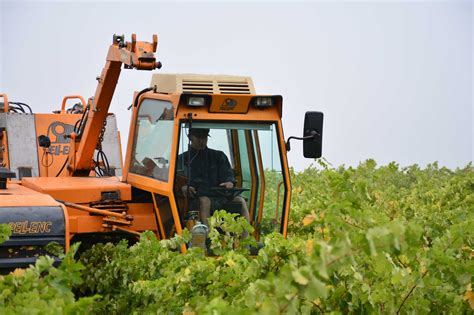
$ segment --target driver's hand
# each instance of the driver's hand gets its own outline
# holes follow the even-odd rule
[[[190,196],[193,197],[195,196],[197,192],[195,188],[193,186],[189,186],[189,192]],[[188,187],[187,185],[183,185],[185,186],[182,186],[181,190],[183,195],[186,196]]]
[[[224,187],[228,189],[230,189],[234,187],[234,184],[231,182],[224,182],[220,184],[219,185],[219,186]]]

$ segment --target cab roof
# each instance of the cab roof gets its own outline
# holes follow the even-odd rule
[[[255,95],[256,93],[251,77],[243,76],[219,75],[185,74],[153,74],[151,82],[151,87],[155,87],[155,92],[170,94],[185,94],[189,93],[196,94],[251,94]]]

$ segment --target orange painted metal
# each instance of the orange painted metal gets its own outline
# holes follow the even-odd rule
[[[254,218],[255,213],[256,209],[256,203],[258,187],[257,184],[257,171],[255,168],[256,165],[255,160],[256,162],[250,131],[245,131],[245,138],[247,149],[247,153],[249,160],[251,179],[251,188],[250,203],[249,212],[250,218]]]
[[[260,197],[259,204],[257,221],[259,225],[261,224],[264,208],[263,210],[264,204],[265,194],[266,184],[265,177],[265,173],[263,165],[262,156],[260,148],[260,144],[257,130],[254,130],[253,132],[255,143],[256,152],[260,177]]]
[[[4,112],[9,112],[9,102],[8,95],[5,93],[0,93],[0,97],[3,98],[4,102]]]
[[[30,178],[26,177],[22,179],[22,185],[42,193],[47,194],[58,200],[62,200],[80,204],[93,202],[102,200],[102,192],[119,192],[120,198],[123,200],[131,200],[131,185],[121,182],[118,177],[104,177],[100,178],[96,177],[32,177]]]
[[[173,185],[175,176],[174,172],[170,172],[167,183],[162,181],[131,173],[128,171],[131,159],[131,149],[133,146],[133,140],[135,137],[137,116],[139,107],[133,109],[128,141],[125,163],[123,169],[123,180],[135,187],[167,197],[169,201],[172,215],[176,231],[176,233],[180,234],[182,233],[182,229],[179,211],[173,192]],[[166,95],[149,92],[143,94],[138,101],[138,105],[146,98],[169,101],[173,104],[176,117],[176,110],[179,99],[179,95]],[[179,129],[179,120],[175,118],[171,156],[177,156],[177,149]],[[171,170],[175,169],[176,159],[172,158],[170,162],[169,169]],[[157,214],[158,218],[161,218],[160,207],[156,207]],[[180,249],[185,252],[185,246]]]
[[[113,231],[117,231],[116,230],[132,234],[137,236],[138,237],[142,236],[141,235],[141,233],[125,228],[118,226],[113,226],[112,229]]]
[[[7,190],[0,190],[0,205],[3,207],[12,207],[35,206],[59,206],[60,204],[54,200],[51,196],[41,193],[29,188],[23,186],[19,184],[8,182],[7,185]]]
[[[158,194],[167,197],[169,200],[172,215],[176,231],[178,234],[182,234],[182,228],[179,211],[177,207],[176,201],[174,197],[173,188],[173,181],[170,179],[168,183],[165,183],[158,180],[135,174],[131,173],[128,173],[127,182],[133,186],[143,190]],[[156,211],[160,212],[159,206],[158,208],[157,206]]]
[[[282,122],[278,120],[278,137],[279,145],[283,154],[281,154],[282,162],[282,168],[285,181],[286,197],[287,195],[283,209],[285,215],[283,219],[283,229],[282,233],[285,238],[287,237],[287,232],[289,216],[291,197],[291,181],[289,171],[289,166],[286,153],[285,151],[285,143],[282,126]]]
[[[0,151],[0,159],[1,161],[0,166],[6,167],[9,168],[10,162],[9,164],[8,144],[7,133],[6,131],[2,131],[0,137],[0,146],[1,144]]]
[[[158,223],[159,228],[161,237],[166,238],[166,234],[164,229],[162,221],[161,214],[157,205],[155,194],[152,194],[153,201],[154,207],[155,212]]]
[[[2,131],[0,137],[0,143],[1,147],[0,150],[0,158],[1,162],[0,166],[6,167],[9,168],[9,159],[8,144],[7,133],[6,131]],[[7,113],[9,112],[9,104],[8,95],[3,93],[0,93],[0,97],[3,97],[4,103],[4,112]]]
[[[76,141],[77,135],[75,132],[73,132],[69,134],[70,141],[69,144],[70,144],[68,157],[67,158],[66,176],[69,177],[73,175],[74,166],[76,163],[76,151],[77,145]],[[61,175],[62,173],[64,171],[61,171]]]
[[[71,234],[102,232],[106,232],[112,230],[103,226],[104,221],[103,220],[104,216],[100,215],[94,215],[84,211],[82,211],[72,207],[67,207]],[[129,203],[127,214],[134,218],[131,225],[127,227],[128,229],[141,232],[148,230],[157,232],[157,228],[153,210],[153,205],[149,204]]]
[[[75,123],[81,118],[82,114],[35,114],[34,118],[37,136],[44,135],[49,137],[51,141],[51,146],[46,151],[41,147],[37,146],[39,166],[39,175],[43,177],[53,176],[52,177],[57,176],[61,168],[70,154],[71,148],[71,143],[65,136],[73,131]],[[63,170],[59,176],[66,176],[67,172]],[[45,161],[45,156],[47,157],[48,161]]]
[[[250,122],[273,121],[279,121],[279,116],[278,109],[274,108],[260,109],[249,107],[247,114],[233,113],[235,114],[217,113],[209,113],[207,107],[201,108],[192,108],[184,106],[179,106],[176,117],[179,119],[185,120],[188,112],[193,112],[193,120],[202,120],[223,121],[236,122],[241,121]]]
[[[70,246],[70,241],[72,236],[71,236],[69,220],[69,215],[67,209],[64,205],[60,204],[61,208],[62,208],[65,220],[65,250],[66,252],[69,250]]]
[[[68,95],[70,96],[65,96],[63,99],[61,107],[61,114],[65,114],[66,112],[65,108],[67,101],[67,100],[72,99],[79,99],[81,102],[84,109],[86,108],[86,102],[84,98],[80,95]]]
[[[128,173],[127,183],[134,187],[148,191],[154,193],[165,196],[169,196],[172,192],[173,186],[170,180],[168,183],[155,179],[132,173]]]
[[[122,63],[118,61],[107,61],[100,77],[98,86],[94,98],[90,100],[89,105],[90,108],[83,134],[80,139],[74,164],[70,163],[69,173],[72,175],[76,170],[85,170],[86,172],[90,171],[93,167],[92,159],[101,130],[108,113],[108,109],[110,105],[121,70]]]
[[[126,220],[133,220],[133,217],[124,213],[115,212],[106,210],[101,210],[82,205],[77,204],[65,201],[62,201],[56,200],[68,207],[80,210],[92,214],[114,217]]]
[[[98,85],[94,96],[90,101],[88,105],[89,109],[86,124],[83,133],[80,138],[76,157],[73,164],[70,162],[68,170],[70,175],[78,173],[82,174],[86,173],[92,169],[92,157],[96,148],[97,141],[108,112],[110,105],[121,70],[122,63],[127,68],[134,68],[140,70],[152,70],[161,67],[156,61],[154,54],[157,46],[157,36],[153,35],[153,43],[141,42],[136,42],[136,36],[132,35],[132,43],[125,43],[115,38],[113,43],[109,48],[106,64],[98,80]]]
[[[238,135],[237,130],[233,130],[231,131],[233,142],[232,140],[232,144],[234,159],[235,164],[234,166],[235,174],[235,178],[237,182],[237,187],[242,187],[243,177],[242,173],[241,160],[239,146],[237,139],[238,139]]]
[[[280,195],[281,187],[284,183],[284,181],[280,181],[277,187],[276,208],[275,213],[275,220],[278,224],[279,223],[281,222],[281,218],[279,217]]]
[[[122,181],[127,182],[128,182],[128,172],[131,160],[131,158],[133,143],[135,136],[137,116],[138,112],[138,108],[136,107],[132,107],[132,113],[131,117],[129,130],[128,134],[127,149],[125,159],[125,163],[123,164],[122,175]],[[134,94],[133,101],[132,105],[136,102],[137,94],[139,93],[135,92]],[[144,95],[154,95],[151,93],[146,93],[142,95],[142,96],[138,101],[137,99],[138,102],[144,98]]]
[[[244,113],[244,114],[248,111],[250,99],[249,97],[235,97],[232,95],[213,95],[212,99],[212,103],[209,108],[209,112],[214,113]]]

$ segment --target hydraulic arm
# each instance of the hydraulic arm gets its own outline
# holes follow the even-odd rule
[[[152,70],[161,68],[161,63],[156,61],[155,55],[157,48],[157,35],[153,35],[153,43],[136,41],[136,35],[132,33],[132,38],[131,42],[125,42],[123,34],[122,36],[114,35],[112,44],[109,48],[105,66],[102,71],[101,75],[97,78],[98,83],[94,97],[90,98],[87,107],[84,121],[79,128],[78,134],[74,133],[70,135],[70,144],[71,144],[67,167],[69,176],[88,176],[93,166],[93,154],[100,136],[120,74],[122,63],[126,69],[148,70]]]

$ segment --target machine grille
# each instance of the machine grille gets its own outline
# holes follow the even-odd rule
[[[183,80],[182,83],[182,91],[185,93],[199,93],[212,94],[213,92],[213,82],[211,81],[205,81],[187,80]]]
[[[219,92],[222,94],[251,94],[248,82],[233,82],[217,81]]]

